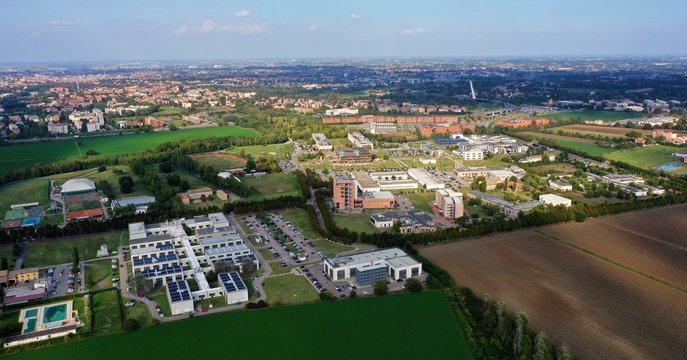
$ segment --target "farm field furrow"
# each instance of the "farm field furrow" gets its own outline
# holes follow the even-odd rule
[[[677,220],[677,226],[670,219],[683,218],[687,212],[687,205],[677,206],[595,219],[582,223],[558,225],[438,245],[421,249],[420,253],[449,272],[460,285],[470,288],[478,296],[487,293],[491,299],[505,301],[510,312],[525,311],[534,330],[544,332],[556,342],[568,344],[576,358],[589,359],[672,359],[685,358],[687,339],[684,335],[687,319],[687,293],[636,272],[685,286],[685,251],[669,244],[678,242],[685,221]],[[670,230],[659,229],[664,220]],[[627,232],[613,227],[623,226],[627,225]],[[559,241],[545,234],[554,235]]]

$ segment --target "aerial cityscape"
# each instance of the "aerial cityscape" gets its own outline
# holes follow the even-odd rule
[[[621,2],[467,1],[322,3],[314,1],[89,2],[1,0],[0,113],[0,356],[10,359],[235,358],[278,359],[687,359],[687,57],[684,22],[685,2],[662,0],[652,5]]]

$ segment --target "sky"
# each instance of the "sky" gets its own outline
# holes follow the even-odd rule
[[[687,0],[429,0],[169,0],[0,0],[0,63],[82,61],[133,61],[223,59],[229,60],[252,59],[396,57],[580,56],[631,55],[687,55],[687,23],[683,15],[687,12]]]

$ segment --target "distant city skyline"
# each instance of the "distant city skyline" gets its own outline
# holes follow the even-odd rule
[[[291,1],[266,0],[208,1],[197,2],[149,0],[96,1],[40,0],[32,1],[0,0],[3,20],[0,24],[1,42],[0,63],[82,61],[158,61],[219,59],[410,57],[583,56],[687,55],[686,28],[682,19],[687,9],[687,2],[675,0],[658,0],[648,4],[640,0],[618,1],[553,1],[531,0],[512,1],[494,0],[378,1],[355,0],[344,2],[307,0]]]

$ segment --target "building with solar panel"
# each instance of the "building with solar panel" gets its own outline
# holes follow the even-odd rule
[[[360,285],[369,285],[381,280],[386,280],[387,277],[397,281],[422,275],[422,264],[408,255],[402,250],[398,248],[390,248],[386,249],[351,255],[325,259],[323,263],[324,273],[333,281],[341,281],[352,279]]]
[[[184,280],[185,281],[175,281],[167,283],[167,297],[169,302],[172,315],[177,315],[192,312],[194,308],[193,300],[188,282]]]
[[[205,275],[219,262],[232,264],[241,272],[243,262],[249,261],[259,268],[259,262],[246,242],[236,231],[224,214],[216,213],[205,216],[198,216],[188,219],[177,219],[155,224],[135,223],[129,224],[130,252],[133,273],[150,279],[157,286],[167,285],[170,301],[174,295],[174,291],[182,293],[180,302],[185,302],[182,289],[187,289],[192,302],[214,297],[227,295],[226,299],[232,303],[248,300],[241,293],[245,286],[236,272],[237,282],[231,274],[227,281],[220,281],[219,286],[211,287]],[[192,280],[193,287],[188,287],[186,280]],[[192,229],[189,235],[184,228]],[[186,308],[184,304],[178,306],[179,309]],[[186,283],[186,288],[179,284]]]
[[[227,273],[222,273],[218,275],[218,279],[224,291],[225,300],[227,301],[227,304],[235,304],[245,302],[247,302],[249,298],[248,291],[245,285],[238,272],[229,272]]]

